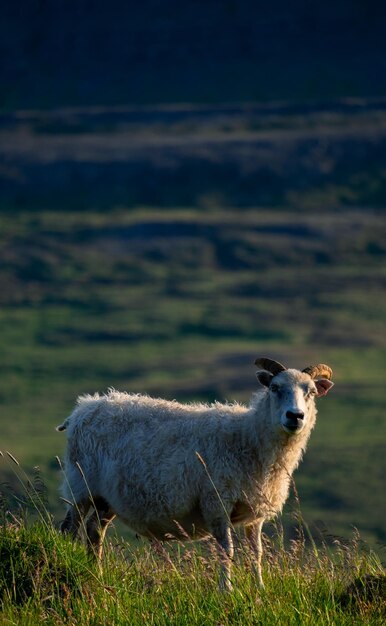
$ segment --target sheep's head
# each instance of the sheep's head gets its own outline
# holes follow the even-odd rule
[[[306,367],[302,371],[294,369],[288,369],[278,362],[264,357],[256,359],[255,364],[259,369],[257,376],[260,383],[269,389],[273,415],[278,417],[282,428],[289,434],[296,434],[301,432],[307,424],[309,415],[314,415],[312,410],[315,398],[326,395],[333,385],[331,381],[332,371],[327,365],[321,364]]]

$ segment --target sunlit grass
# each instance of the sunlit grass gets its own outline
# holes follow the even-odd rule
[[[282,527],[278,524],[270,539],[266,536],[263,575],[266,589],[258,590],[252,569],[253,557],[241,534],[238,539],[233,568],[233,592],[223,593],[218,590],[218,559],[213,541],[182,545],[178,542],[163,544],[135,540],[128,543],[113,532],[106,550],[101,569],[81,544],[59,534],[44,503],[44,484],[30,481],[14,456],[5,454],[24,487],[24,502],[18,513],[10,513],[3,498],[1,509],[0,536],[0,618],[2,622],[24,626],[37,623],[90,625],[99,624],[143,624],[187,626],[206,624],[322,624],[383,624],[386,617],[386,576],[379,558],[364,545],[355,532],[349,542],[336,538],[333,545],[315,544],[297,509],[297,537],[289,543],[284,541]]]

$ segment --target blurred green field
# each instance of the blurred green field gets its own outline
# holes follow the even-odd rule
[[[0,343],[2,374],[0,391],[2,430],[0,449],[11,451],[27,471],[38,464],[49,489],[50,508],[60,517],[61,509],[57,493],[60,478],[55,455],[62,456],[65,440],[54,428],[71,410],[77,395],[113,387],[185,400],[240,400],[246,402],[257,387],[252,361],[260,354],[272,355],[290,366],[303,367],[312,362],[327,362],[334,368],[336,386],[326,399],[319,400],[320,416],[307,453],[296,477],[304,515],[311,528],[323,527],[328,534],[351,535],[353,525],[372,543],[386,541],[385,517],[386,435],[384,409],[386,398],[384,380],[386,345],[384,322],[386,309],[385,216],[381,211],[347,209],[306,212],[278,209],[150,209],[98,211],[22,211],[0,215]],[[16,485],[14,475],[4,459],[0,459],[0,482]]]

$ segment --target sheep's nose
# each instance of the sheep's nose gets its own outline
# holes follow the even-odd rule
[[[303,420],[304,416],[304,412],[300,411],[295,412],[291,411],[287,411],[286,413],[286,417],[290,420],[297,421],[299,418],[299,420]]]

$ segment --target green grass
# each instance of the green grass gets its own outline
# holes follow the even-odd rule
[[[364,543],[356,532],[350,532],[351,538],[331,537],[326,529],[311,529],[314,539],[310,541],[309,530],[304,520],[309,516],[300,510],[298,496],[292,497],[285,507],[285,517],[276,524],[266,524],[264,567],[265,590],[259,594],[251,570],[252,555],[243,543],[239,543],[233,573],[234,593],[223,596],[218,591],[218,561],[211,543],[153,545],[133,539],[128,543],[121,538],[120,526],[110,532],[104,568],[102,574],[80,545],[59,535],[52,520],[43,475],[37,471],[25,473],[23,467],[6,453],[2,460],[18,488],[18,502],[13,501],[13,489],[3,490],[0,527],[0,622],[6,624],[36,624],[42,621],[51,624],[127,624],[273,624],[383,624],[386,616],[386,596],[383,590],[373,595],[366,582],[369,575],[384,581],[384,570],[381,562],[385,549],[377,554]],[[317,491],[319,471],[316,467],[315,476],[304,470],[307,477],[305,502],[313,505],[312,496]],[[282,522],[294,532],[283,534]],[[352,594],[347,594],[347,587],[356,582]],[[326,505],[322,511],[324,520],[329,511]],[[350,480],[355,482],[356,476],[350,470]]]
[[[308,547],[301,534],[287,549],[283,548],[281,531],[271,540],[265,539],[264,579],[265,589],[258,592],[252,571],[252,555],[240,537],[233,570],[233,593],[218,592],[218,560],[212,542],[190,545],[128,544],[116,537],[105,553],[102,571],[81,545],[59,535],[51,523],[41,519],[33,524],[15,518],[4,520],[0,530],[0,619],[3,624],[33,625],[43,622],[49,624],[153,624],[159,626],[217,624],[297,624],[383,624],[386,614],[385,573],[378,558],[364,548],[355,535],[350,542],[336,542],[335,549]],[[369,575],[376,584],[375,593],[368,584]]]

